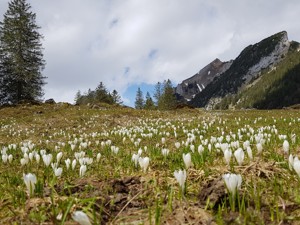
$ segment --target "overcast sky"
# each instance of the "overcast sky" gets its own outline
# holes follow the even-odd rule
[[[124,103],[133,106],[135,93],[138,86],[143,88],[144,93],[156,83],[165,79],[171,79],[174,85],[191,76],[216,58],[225,61],[236,58],[245,47],[282,30],[286,30],[290,40],[300,41],[300,24],[299,20],[300,0],[162,0],[28,0],[37,16],[37,22],[41,27],[40,32],[43,36],[44,58],[47,64],[43,74],[48,77],[44,99],[53,98],[57,101],[65,101],[73,103],[77,90],[85,91],[89,88],[94,89],[101,80],[111,92],[114,88],[122,95]],[[0,8],[1,22],[8,5],[8,0],[0,0]]]

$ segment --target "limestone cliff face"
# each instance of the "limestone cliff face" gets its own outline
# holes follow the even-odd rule
[[[283,31],[285,32],[282,32],[279,40],[277,40],[277,44],[272,52],[268,55],[262,57],[258,63],[249,68],[249,71],[244,75],[245,83],[249,83],[252,79],[254,77],[260,74],[262,70],[267,69],[265,68],[270,68],[270,69],[280,62],[285,56],[288,52],[290,45],[290,41],[289,43],[287,32]],[[273,42],[276,41],[275,38],[271,41]]]
[[[228,62],[223,62],[221,61],[217,58],[210,63],[202,69],[196,74],[189,78],[185,80],[181,83],[177,85],[176,90],[175,89],[176,93],[177,94],[183,97],[186,101],[190,101],[195,95],[203,91],[208,84],[212,82],[215,78],[219,76],[223,73],[229,68],[232,63],[232,61]]]
[[[246,86],[261,75],[262,71],[274,69],[278,63],[280,63],[286,56],[290,47],[290,43],[288,39],[287,32],[283,31],[273,35],[253,45],[246,47],[235,60],[225,63],[224,63],[217,59],[205,67],[197,74],[179,84],[176,89],[176,93],[181,95],[190,100],[190,102],[193,106],[198,107],[214,108],[214,105],[218,104],[225,96],[237,94]]]

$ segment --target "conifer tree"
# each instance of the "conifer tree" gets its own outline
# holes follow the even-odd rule
[[[150,110],[151,110],[155,109],[155,105],[152,99],[152,97],[151,97],[149,92],[147,92],[146,97],[145,105],[144,108]]]
[[[144,100],[143,93],[139,87],[136,94],[135,104],[135,108],[138,109],[143,109],[144,107]]]
[[[95,101],[98,102],[106,103],[111,104],[112,102],[113,101],[111,96],[107,90],[104,84],[102,83],[104,82],[100,82],[96,89],[95,90]]]
[[[169,80],[165,81],[164,82],[163,92],[160,101],[160,109],[166,110],[170,110],[175,108],[177,103],[175,95],[173,85],[172,87],[172,82],[168,79]]]
[[[155,90],[154,97],[156,101],[155,102],[157,107],[160,108],[160,102],[163,90],[162,91],[162,86],[160,82],[158,82],[155,86]]]
[[[31,11],[31,6],[24,0],[12,0],[9,4],[3,20],[0,24],[0,104],[9,103],[17,103],[23,100],[33,101],[34,100],[40,100],[44,93],[43,92],[42,87],[45,83],[45,77],[41,75],[45,65],[43,58],[41,39],[44,37],[37,31],[41,28],[36,23],[36,14]]]
[[[117,91],[115,90],[113,90],[111,94],[112,100],[114,105],[115,104],[121,105],[123,103],[121,99],[121,97]]]
[[[80,90],[78,90],[75,96],[75,99],[74,100],[76,105],[78,105],[82,104],[82,100],[83,96],[81,94]]]

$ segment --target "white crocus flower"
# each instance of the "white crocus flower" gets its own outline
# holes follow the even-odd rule
[[[167,157],[169,153],[169,149],[164,148],[163,150],[162,148],[162,155],[165,157]]]
[[[175,146],[178,150],[180,147],[180,142],[176,142],[175,145]]]
[[[252,150],[250,146],[247,146],[246,150],[249,158],[251,161],[253,158]]]
[[[96,161],[99,162],[101,157],[101,153],[98,153],[96,157]]]
[[[7,154],[3,154],[2,157],[2,159],[3,163],[7,163],[8,159],[8,155]]]
[[[294,169],[300,178],[300,163],[299,159],[295,157],[294,161],[293,162],[293,167]]]
[[[240,167],[243,163],[244,159],[244,152],[242,148],[238,148],[234,153],[234,155],[236,159],[236,160],[238,163]]]
[[[234,196],[236,192],[236,190],[240,188],[242,183],[242,179],[241,175],[226,173],[228,174],[224,174],[223,177],[224,180],[227,188],[232,195]]]
[[[150,161],[149,157],[140,157],[139,160],[139,164],[141,168],[142,168],[144,172],[146,172],[149,165],[149,161]]]
[[[81,164],[79,173],[80,177],[83,177],[85,174],[87,169],[86,165],[82,165]]]
[[[31,151],[28,155],[29,158],[31,162],[32,162],[34,154],[33,154]]]
[[[13,155],[11,153],[8,157],[9,164],[10,163],[12,163],[13,157]]]
[[[139,156],[141,156],[143,151],[141,148],[139,148],[138,153]]]
[[[289,151],[289,143],[286,139],[285,141],[284,139],[283,146],[284,153],[288,153]]]
[[[227,165],[231,164],[230,163],[231,158],[232,154],[232,151],[230,149],[226,149],[224,152],[224,158]]]
[[[22,166],[26,165],[28,161],[25,160],[27,159],[21,158],[20,160],[21,166]]]
[[[111,150],[114,154],[118,154],[119,150],[119,147],[113,146],[111,146]]]
[[[44,154],[46,155],[42,155],[42,158],[45,165],[47,168],[49,166],[52,160],[52,155],[50,154]]]
[[[60,166],[60,168],[54,168],[54,173],[56,177],[61,177],[61,175],[63,170]]]
[[[58,164],[59,163],[63,155],[63,153],[61,152],[59,152],[56,157],[57,159]]]
[[[72,151],[74,151],[74,150],[76,146],[75,144],[71,144],[70,146]]]
[[[23,174],[23,178],[26,186],[30,196],[31,195],[33,194],[35,190],[35,186],[37,182],[37,179],[35,174],[29,173],[28,174],[24,175],[26,174]]]
[[[191,158],[191,154],[190,153],[184,154],[183,152],[183,159],[186,169],[190,169],[189,168],[192,164]]]
[[[194,154],[195,148],[195,146],[194,145],[190,145],[190,149]]]
[[[263,149],[263,147],[261,143],[257,143],[259,144],[256,144],[257,152],[259,154],[261,154]]]
[[[77,160],[75,158],[72,162],[72,170],[74,170],[76,166],[77,162]]]
[[[248,140],[243,143],[243,147],[246,151],[247,147],[251,146],[250,145],[250,142]]]
[[[72,215],[72,219],[81,225],[91,225],[91,223],[88,217],[84,212],[80,211],[75,211]]]
[[[198,152],[201,156],[204,151],[204,147],[201,145],[199,145],[198,148]]]
[[[71,160],[69,158],[65,160],[65,162],[67,170],[70,168]]]
[[[174,171],[174,176],[179,184],[179,185],[182,189],[183,193],[184,191],[184,189],[187,175],[186,174],[186,170],[179,170],[177,171],[178,170]]]
[[[37,152],[35,155],[35,159],[37,163],[38,165],[40,161],[40,156]]]
[[[139,154],[135,154],[135,152],[132,156],[132,160],[134,163],[136,168],[138,166],[139,158],[140,158]]]

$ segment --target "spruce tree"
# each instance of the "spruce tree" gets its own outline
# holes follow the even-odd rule
[[[9,103],[17,103],[23,100],[33,101],[34,100],[40,100],[44,93],[43,92],[42,87],[45,83],[45,77],[41,75],[45,65],[43,58],[41,39],[44,37],[37,31],[41,28],[36,23],[36,14],[31,11],[31,6],[24,0],[13,0],[8,4],[8,9],[4,15],[3,22],[0,22],[0,104]]]
[[[95,92],[95,101],[98,102],[106,103],[111,104],[113,100],[112,99],[112,98],[106,88],[104,84],[102,83],[104,82],[100,82],[98,86],[96,87]]]
[[[152,97],[151,97],[149,92],[147,92],[146,97],[145,105],[144,108],[148,110],[151,110],[155,109],[155,105],[153,101]]]
[[[113,104],[116,104],[121,105],[123,103],[121,99],[121,97],[117,91],[115,90],[113,90],[111,94],[112,98]]]
[[[161,84],[159,81],[155,86],[155,90],[154,97],[156,101],[155,102],[157,107],[160,109],[160,105],[161,105],[160,103],[163,90],[161,89],[163,89]]]
[[[78,90],[75,96],[75,99],[74,100],[76,105],[78,105],[82,104],[82,101],[84,96],[82,96],[80,90]]]
[[[174,89],[172,85],[172,83],[169,79],[166,81],[164,81],[163,93],[160,100],[160,109],[167,110],[175,109],[177,102],[175,95]]]
[[[135,107],[137,109],[143,109],[144,107],[144,102],[143,93],[139,87],[136,94]]]

